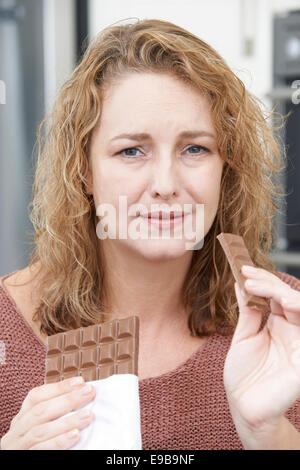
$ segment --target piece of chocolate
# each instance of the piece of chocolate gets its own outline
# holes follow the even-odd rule
[[[241,269],[243,265],[247,265],[255,267],[252,261],[247,248],[242,237],[243,236],[236,235],[229,233],[220,233],[217,237],[223,249],[228,260],[235,279],[239,286],[248,307],[252,307],[260,309],[264,311],[270,311],[269,299],[250,294],[245,289],[244,285],[247,279],[242,273]]]
[[[138,316],[134,316],[123,319],[117,319],[90,326],[67,331],[47,337],[47,349],[45,379],[45,384],[56,382],[72,377],[79,376],[83,376],[86,381],[92,381],[106,378],[114,374],[133,374],[138,375],[139,320]]]

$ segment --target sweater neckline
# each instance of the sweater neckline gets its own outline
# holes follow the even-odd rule
[[[199,354],[204,354],[210,343],[214,337],[215,337],[216,333],[214,333],[208,337],[204,343],[199,346],[194,353],[181,363],[175,368],[158,376],[143,378],[145,379],[139,379],[139,384],[146,384],[168,379],[180,373],[189,367],[194,361]],[[46,347],[44,343],[39,339],[30,325],[25,319],[18,307],[16,303],[9,293],[4,285],[3,280],[4,280],[19,271],[15,270],[8,274],[0,277],[0,286],[17,314],[20,320],[32,337],[32,339],[36,340],[46,353]]]
[[[203,344],[188,358],[174,369],[171,370],[158,376],[150,377],[138,380],[140,384],[144,384],[162,381],[169,379],[179,374],[185,370],[188,369],[191,364],[195,361],[197,356],[201,355],[203,357],[206,352],[207,348],[209,348],[211,343],[215,337],[217,333],[214,333],[209,336]]]

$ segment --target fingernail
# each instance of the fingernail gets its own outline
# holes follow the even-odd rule
[[[256,271],[258,270],[254,267],[246,265],[243,265],[242,268],[245,272],[254,273],[258,272]]]
[[[70,386],[73,388],[75,388],[82,384],[83,384],[83,377],[81,376],[77,376],[79,377],[74,377],[70,382]]]
[[[80,419],[85,419],[90,417],[91,415],[91,411],[88,409],[85,409],[81,410],[78,414],[78,415]]]
[[[90,385],[86,385],[82,390],[82,392],[81,390],[82,395],[87,395],[91,393],[93,389],[94,388]]]
[[[79,430],[77,429],[75,429],[71,431],[67,434],[67,437],[71,439],[77,437],[79,434]]]

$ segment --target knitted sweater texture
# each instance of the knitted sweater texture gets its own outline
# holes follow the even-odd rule
[[[223,380],[224,364],[233,336],[223,336],[215,333],[191,356],[174,370],[155,377],[139,380],[139,387],[141,422],[142,442],[143,449],[206,450],[238,450],[243,448],[231,416],[226,396]],[[20,312],[14,301],[5,288],[2,281],[13,273],[0,277],[0,439],[9,429],[11,421],[18,412],[26,396],[31,389],[44,383],[46,347],[37,337]],[[288,409],[285,415],[300,433],[300,398]],[[296,290],[300,291],[300,280],[285,273],[276,272],[277,276]]]

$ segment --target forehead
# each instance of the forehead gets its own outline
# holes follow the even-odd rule
[[[213,128],[211,120],[209,99],[201,91],[177,78],[168,74],[140,73],[131,73],[109,87],[106,90],[102,104],[101,121],[99,125],[103,128],[114,128],[114,133],[129,132],[136,129],[137,124],[148,127],[148,131],[156,125],[160,128],[162,124],[169,127],[170,131],[178,126],[189,128],[195,128],[195,120],[200,123],[205,123],[207,127]],[[147,132],[146,128],[140,130]]]

